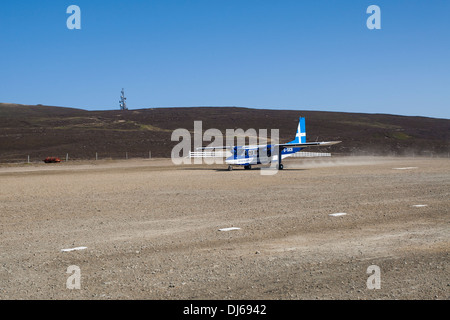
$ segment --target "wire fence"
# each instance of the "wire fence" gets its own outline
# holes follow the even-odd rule
[[[59,158],[61,162],[78,161],[118,160],[139,159],[152,159],[152,152],[128,152],[109,154],[102,152],[96,152],[89,156],[84,155],[82,156],[67,153],[63,156],[55,156],[55,158]],[[379,154],[367,152],[333,153],[333,155],[338,157],[343,156],[357,157],[362,156],[399,157],[422,158],[446,158],[450,159],[450,152],[442,153],[437,153],[428,151],[416,152],[418,153],[413,152],[404,154],[400,154],[396,152],[392,152],[385,154]],[[31,154],[29,155],[25,154],[24,156],[18,155],[10,157],[0,158],[0,163],[33,163],[44,162],[46,157]],[[189,152],[189,158],[202,158],[229,157],[233,154],[228,151],[213,151],[209,152],[201,151],[199,152]],[[331,153],[315,152],[298,152],[292,155],[295,158],[331,157]],[[155,158],[168,158],[163,156],[158,156]]]

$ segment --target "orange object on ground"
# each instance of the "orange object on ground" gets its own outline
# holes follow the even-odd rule
[[[59,163],[62,161],[57,157],[48,157],[43,160],[46,163]]]

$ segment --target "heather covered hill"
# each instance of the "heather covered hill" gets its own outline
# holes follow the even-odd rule
[[[290,110],[274,110],[226,107],[154,108],[150,109],[95,111],[61,107],[8,104],[0,103],[0,161],[24,161],[28,155],[34,160],[52,156],[65,157],[68,152],[71,159],[94,159],[96,151],[100,158],[124,159],[126,152],[129,157],[148,157],[150,150],[153,157],[170,157],[171,148],[179,142],[171,142],[171,133],[177,128],[194,129],[194,121],[201,120],[203,130],[214,128],[219,129],[225,135],[226,129],[269,129],[279,129],[281,143],[292,140],[295,134],[299,116],[306,116],[307,141],[340,140],[344,142],[326,149],[334,154],[419,155],[447,155],[450,151],[450,119],[442,119],[393,115]]]

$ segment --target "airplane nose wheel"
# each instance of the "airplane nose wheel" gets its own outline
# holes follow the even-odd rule
[[[283,168],[283,164],[279,164],[279,170],[283,170],[284,166]]]

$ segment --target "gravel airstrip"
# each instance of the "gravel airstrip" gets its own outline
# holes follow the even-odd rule
[[[260,169],[226,171],[226,164],[175,166],[169,159],[106,161],[75,161],[58,164],[0,165],[0,299],[320,299],[450,299],[449,257],[450,245],[450,159],[440,158],[333,157],[325,159],[293,159],[284,161],[285,169],[273,175],[263,175]]]

